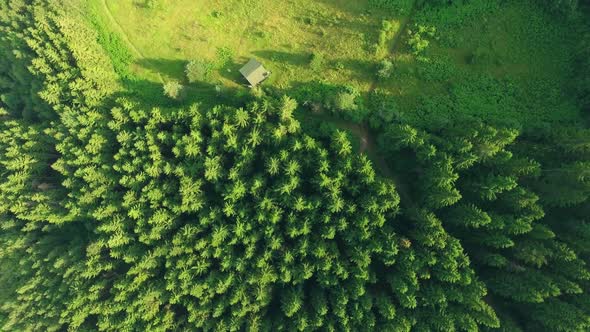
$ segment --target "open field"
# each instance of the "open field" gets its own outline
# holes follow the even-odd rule
[[[142,2],[127,0],[121,1],[105,0],[106,7],[95,5],[102,16],[112,15],[140,55],[133,63],[133,73],[153,81],[158,81],[157,73],[168,79],[184,79],[184,66],[188,60],[199,59],[211,62],[216,67],[210,82],[231,87],[243,83],[237,70],[252,56],[260,60],[273,72],[268,84],[281,88],[319,78],[335,83],[350,84],[366,92],[372,84],[374,63],[380,55],[375,49],[382,20],[387,19],[399,27],[398,19],[386,14],[368,10],[367,1],[322,0],[286,1],[265,0],[261,1],[225,1],[201,0],[159,1],[152,9]],[[310,64],[313,53],[323,59],[317,64]],[[390,37],[394,37],[395,31],[391,31]],[[98,4],[104,0],[95,0]]]
[[[387,118],[404,119],[417,125],[439,127],[460,118],[471,117],[518,127],[525,123],[540,125],[551,122],[574,122],[579,120],[578,110],[569,93],[572,87],[567,84],[573,69],[570,53],[575,42],[575,34],[544,11],[525,0],[502,6],[499,1],[476,1],[469,4],[422,10],[411,17],[411,1],[400,11],[375,10],[367,1],[322,0],[284,1],[263,0],[259,1],[136,1],[92,0],[91,4],[105,33],[114,35],[127,50],[129,75],[142,82],[136,88],[153,97],[163,81],[176,80],[187,83],[183,69],[189,60],[198,59],[211,64],[212,72],[205,85],[188,86],[190,94],[206,100],[219,98],[213,88],[238,88],[245,83],[238,70],[250,57],[258,58],[273,73],[265,85],[288,91],[295,87],[305,87],[307,82],[313,81],[328,86],[350,85],[363,94],[377,89],[391,96],[397,106]],[[407,43],[420,26],[436,28],[435,35],[423,38],[429,41],[429,46],[418,54]],[[389,59],[394,65],[389,78],[377,79],[379,61]],[[383,21],[387,21],[390,29],[383,33]],[[113,48],[117,53],[120,45]]]

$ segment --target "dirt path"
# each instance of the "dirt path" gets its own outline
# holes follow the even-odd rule
[[[130,39],[127,33],[115,18],[113,15],[111,10],[108,5],[107,0],[100,0],[101,5],[103,10],[111,24],[115,29],[118,34],[132,52],[136,59],[137,60],[146,59],[146,57],[133,43]],[[164,83],[164,80],[160,73],[154,72],[157,75],[158,79],[161,83]]]
[[[111,23],[119,33],[120,36],[137,58],[143,59],[145,57],[130,40],[126,32],[114,17],[108,5],[106,0],[100,0],[102,6],[105,13],[107,17]]]
[[[358,135],[360,140],[359,145],[359,152],[368,155],[382,175],[392,180],[395,184],[403,205],[410,208],[413,204],[407,186],[391,169],[383,156],[378,153],[376,143],[374,138],[367,123],[359,124],[350,123],[345,125],[349,130]],[[388,56],[394,55],[400,45],[401,40],[413,18],[416,12],[418,5],[418,0],[416,0],[409,14],[403,21],[398,32],[391,43]],[[378,78],[375,77],[368,92],[369,94],[375,90],[379,83]]]
[[[388,56],[392,56],[397,50],[400,44],[400,42],[415,14],[417,7],[418,0],[416,0],[413,5],[408,16],[404,18],[402,23],[397,33],[394,37],[389,49]],[[373,138],[370,132],[368,125],[366,124],[361,125],[358,133],[360,133],[360,152],[363,153],[367,151],[367,149],[374,148],[374,144],[369,144],[370,142],[374,142]],[[379,82],[378,78],[374,78],[372,83],[368,92],[369,94],[375,90]],[[380,157],[375,154],[376,159]],[[386,165],[386,163],[384,162],[380,164]]]

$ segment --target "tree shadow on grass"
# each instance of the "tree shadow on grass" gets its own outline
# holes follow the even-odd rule
[[[421,6],[425,1],[417,0],[413,2],[402,2],[396,6],[392,4],[396,1],[389,1],[391,4],[382,8],[370,4],[370,2],[359,1],[355,2],[353,1],[349,2],[344,6],[340,0],[319,0],[317,1],[331,7],[335,10],[355,16],[364,15],[373,16],[377,16],[378,18],[387,17],[398,19],[400,19],[404,16],[410,14],[413,6]],[[381,2],[387,2],[386,0]],[[356,6],[358,8],[352,8]]]
[[[339,59],[335,61],[335,62],[343,66],[344,69],[354,72],[354,76],[358,81],[363,80],[367,82],[375,82],[376,76],[378,69],[378,64],[374,60],[352,59]]]
[[[248,90],[243,87],[229,87],[221,82],[215,81],[188,83],[184,71],[186,61],[182,60],[160,59],[143,59],[136,63],[152,73],[160,73],[165,81],[175,79],[184,86],[184,99],[177,101],[165,96],[163,88],[163,82],[145,79],[135,76],[122,79],[123,84],[127,90],[124,95],[139,99],[148,107],[175,107],[197,103],[209,106],[214,106],[219,104],[243,106],[242,102],[249,96]],[[318,102],[321,95],[328,94],[341,89],[345,85],[314,82],[300,82],[294,81],[288,88],[274,89],[294,96],[300,97],[302,101]],[[322,77],[323,72],[331,70],[336,62],[343,65],[344,69],[352,71],[357,80],[373,81],[376,70],[375,61],[354,59],[341,59],[325,63],[316,72],[318,79]],[[268,50],[253,52],[267,69],[272,69],[274,61],[286,65],[309,68],[310,55],[305,53],[292,53]],[[236,59],[232,59],[214,69],[220,77],[244,86],[248,83],[238,70],[250,59],[241,57]],[[273,88],[267,84],[266,88]]]
[[[202,82],[198,82],[184,85],[183,97],[179,100],[172,99],[165,95],[162,83],[152,81],[135,77],[131,78],[125,78],[121,80],[126,89],[126,91],[113,95],[114,99],[123,98],[140,101],[143,108],[171,108],[186,107],[195,104],[199,104],[205,107],[213,107],[219,105],[224,105],[238,107],[244,106],[247,102],[251,101],[252,96],[245,89],[226,87],[220,87],[214,84]]]
[[[234,82],[241,85],[248,85],[247,81],[242,75],[239,70],[249,61],[249,58],[243,57],[242,57],[228,61],[222,65],[217,69],[219,76],[226,79]]]
[[[186,82],[185,67],[188,62],[183,60],[169,59],[158,59],[148,58],[146,59],[140,59],[136,61],[136,64],[147,70],[151,71],[155,73],[159,73],[169,79],[175,79],[181,82]]]
[[[263,59],[275,62],[296,66],[307,66],[309,63],[312,54],[304,53],[293,53],[278,51],[270,50],[254,51],[253,54]]]
[[[143,102],[141,103],[151,107],[168,106],[169,100],[165,97],[162,84],[160,83],[134,77],[127,78],[123,78],[121,81],[126,90],[120,97],[126,97],[137,98]]]
[[[187,62],[183,60],[161,59],[140,59],[136,64],[154,73],[159,73],[165,81],[176,80],[180,83],[186,86],[194,86],[208,84],[214,87],[220,84],[215,82],[212,77],[207,83],[190,83],[186,76],[185,69]],[[241,85],[247,85],[248,83],[239,71],[242,67],[244,65],[248,62],[249,58],[244,57],[240,57],[237,61],[233,59],[225,62],[226,63],[214,65],[211,69],[211,74],[216,73],[222,78],[235,82]]]
[[[377,71],[377,64],[374,60],[354,59],[326,59],[321,66],[314,70],[316,76],[321,77],[323,72],[341,67],[342,69],[354,72],[354,77],[358,80],[362,80],[366,82],[373,82]],[[301,67],[306,69],[310,68],[311,54],[305,53],[291,53],[280,51],[265,50],[261,51],[255,51],[253,53],[263,59],[271,61],[271,63],[267,65],[267,69],[274,63]]]

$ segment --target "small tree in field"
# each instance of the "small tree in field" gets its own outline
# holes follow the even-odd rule
[[[183,98],[184,92],[184,86],[179,83],[176,81],[170,81],[165,83],[163,87],[165,95],[171,98],[176,100],[180,100]]]
[[[143,6],[148,9],[156,9],[161,7],[161,4],[159,0],[146,0],[143,2]]]
[[[390,60],[384,59],[386,60],[382,60],[379,64],[379,69],[377,74],[378,78],[383,79],[385,79],[390,78],[393,72],[393,64]]]
[[[356,100],[359,95],[359,93],[355,88],[351,87],[347,87],[334,96],[334,108],[338,110],[345,111],[352,111],[357,109],[358,105],[356,104]]]

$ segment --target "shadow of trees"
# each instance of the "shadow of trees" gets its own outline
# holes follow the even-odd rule
[[[165,80],[169,80],[173,79],[178,81],[184,85],[191,85],[186,77],[185,68],[188,61],[184,60],[158,59],[153,59],[141,59],[135,63],[145,69],[146,69],[155,73],[159,73],[163,76]],[[221,64],[212,64],[212,73],[214,72],[218,73],[220,77],[230,80],[242,85],[247,85],[248,83],[238,70],[249,60],[248,58],[240,57],[237,61],[234,59],[226,61]],[[210,81],[205,83],[213,83],[213,79]]]
[[[160,73],[165,81],[173,79],[179,81],[184,87],[184,99],[177,101],[165,96],[163,89],[163,82],[135,77],[128,77],[121,80],[127,91],[126,96],[138,98],[148,107],[175,107],[197,103],[207,106],[214,106],[220,104],[234,106],[243,106],[243,102],[251,98],[249,90],[245,87],[248,83],[238,70],[250,59],[242,57],[227,60],[223,63],[218,65],[214,70],[220,77],[242,85],[238,87],[230,87],[215,79],[204,82],[189,82],[184,71],[187,61],[178,59],[139,59],[136,64],[151,72]],[[269,50],[263,50],[252,53],[269,69],[276,65],[282,64],[298,68],[304,71],[302,79],[292,81],[287,87],[277,88],[267,84],[262,88],[272,95],[288,94],[304,102],[315,104],[319,104],[326,99],[326,95],[331,95],[343,90],[347,85],[354,86],[354,82],[339,84],[326,83],[323,79],[325,71],[344,70],[353,72],[356,80],[362,80],[366,82],[373,82],[375,78],[374,74],[377,70],[377,65],[373,60],[355,59],[342,59],[327,61],[319,68],[315,69],[310,68],[311,54],[303,52],[299,53]]]
[[[293,53],[280,51],[268,50],[262,50],[253,52],[255,55],[267,60],[295,66],[304,66],[308,65],[311,57],[311,53]]]
[[[184,71],[187,61],[168,59],[159,59],[147,58],[145,59],[138,59],[135,63],[143,68],[154,72],[159,73],[169,78],[175,79],[181,81],[185,80],[185,73]]]
[[[136,78],[129,78],[121,80],[127,90],[113,96],[114,100],[120,97],[141,101],[142,107],[149,108],[173,108],[187,106],[194,104],[199,104],[205,107],[213,107],[219,105],[224,105],[238,107],[243,106],[254,99],[247,89],[229,87],[225,86],[218,88],[219,86],[211,83],[199,82],[184,85],[184,91],[182,100],[175,100],[168,97],[164,94],[163,85],[162,83]]]
[[[175,100],[165,96],[163,88],[163,82],[140,78],[135,76],[124,77],[119,79],[126,90],[112,97],[116,98],[123,97],[135,100],[141,100],[141,104],[148,108],[157,107],[168,108],[185,106],[198,103],[206,107],[212,107],[218,105],[243,106],[251,97],[247,89],[229,87],[214,81],[204,82],[189,82],[184,71],[187,61],[183,60],[161,59],[142,59],[135,63],[147,70],[162,74],[164,81],[175,79],[184,86],[184,90],[182,100]],[[247,83],[238,79],[242,78],[239,72],[240,64],[231,61],[216,69],[222,77],[241,83]]]
[[[226,79],[237,83],[241,85],[246,85],[248,84],[247,80],[243,77],[239,71],[241,67],[245,65],[249,59],[244,57],[240,57],[239,59],[232,59],[219,66],[217,70],[218,74],[222,77]]]

